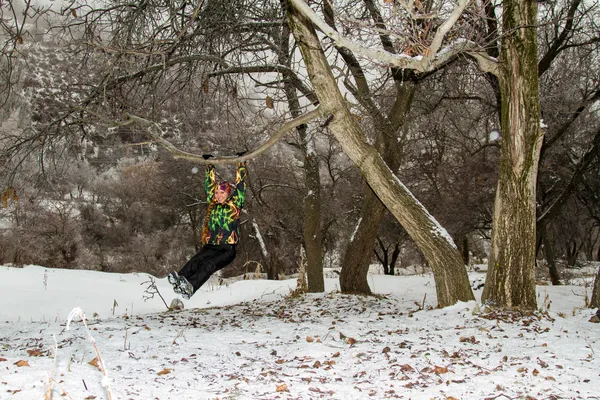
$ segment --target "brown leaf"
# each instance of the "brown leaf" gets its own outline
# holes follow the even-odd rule
[[[437,374],[444,374],[448,372],[448,369],[445,367],[440,366],[436,366],[433,370],[434,373]]]
[[[168,368],[166,368],[156,374],[160,375],[164,375],[168,374],[172,372],[172,369]]]
[[[347,339],[347,343],[351,346],[352,346],[356,343],[356,339],[355,339],[351,337]]]
[[[414,371],[413,367],[407,364],[405,364],[401,366],[401,371],[409,372]]]
[[[3,362],[8,360],[5,358],[0,357],[0,362]]]
[[[96,396],[92,395],[90,395],[86,397],[85,396],[84,400],[91,400],[96,399]]]
[[[88,364],[93,366],[97,368],[99,370],[101,370],[99,363],[98,357],[95,357],[94,359],[89,362],[88,363]]]
[[[209,80],[208,78],[204,80],[202,84],[202,90],[204,93],[208,93],[209,89]]]
[[[322,364],[321,363],[321,362],[317,360],[313,365],[313,368],[320,368]]]
[[[73,17],[77,17],[77,13],[75,9],[73,9],[72,8],[71,13]]]
[[[272,97],[268,96],[267,96],[265,101],[266,103],[266,107],[270,109],[273,109],[274,107],[274,102]]]
[[[539,375],[539,371],[536,369],[535,368],[532,372],[532,373],[534,376],[538,376]]]
[[[31,357],[38,357],[42,355],[42,352],[38,349],[31,349],[26,351]]]
[[[289,391],[286,384],[284,384],[276,386],[276,392],[287,392]]]
[[[13,364],[19,367],[28,367],[30,366],[28,362],[29,361],[24,360],[20,360]]]
[[[20,46],[21,43],[22,45],[24,41],[22,36],[19,35],[17,38],[17,42]]]
[[[333,354],[332,357],[335,358],[339,357],[340,356],[340,352],[337,352]]]
[[[313,342],[314,340],[311,336],[307,336],[306,339],[307,342]]]

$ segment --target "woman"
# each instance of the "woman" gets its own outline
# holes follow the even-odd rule
[[[176,293],[181,293],[183,298],[188,299],[209,279],[212,274],[230,264],[236,256],[236,245],[239,240],[239,218],[246,196],[246,162],[239,162],[237,166],[235,186],[226,181],[216,183],[214,165],[208,164],[206,172],[205,185],[208,207],[202,233],[202,247],[183,267],[178,274],[174,271],[168,274],[168,280]],[[213,155],[203,155],[203,159],[209,159]],[[239,157],[245,153],[236,153]]]

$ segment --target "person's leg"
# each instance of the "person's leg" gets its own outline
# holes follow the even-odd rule
[[[179,272],[179,276],[182,276],[189,280],[190,277],[197,273],[202,264],[202,260],[207,257],[210,257],[212,253],[212,246],[208,245],[205,245],[183,266]]]
[[[220,245],[218,246],[204,246],[208,249],[203,254],[203,256],[197,260],[198,264],[195,272],[192,276],[185,275],[186,279],[192,284],[194,293],[209,279],[212,274],[230,264],[235,259],[236,253],[235,245]]]

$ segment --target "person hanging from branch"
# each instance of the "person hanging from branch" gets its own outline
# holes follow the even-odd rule
[[[202,247],[182,268],[179,272],[173,271],[168,274],[168,281],[173,287],[174,293],[181,294],[184,299],[188,299],[209,279],[211,275],[232,263],[236,256],[236,246],[239,240],[239,219],[246,195],[246,162],[242,161],[237,164],[235,184],[225,181],[217,182],[214,164],[207,164],[205,180],[205,188],[208,204],[201,237]],[[210,153],[202,156],[206,161],[213,157]],[[238,152],[237,157],[243,156],[246,152]]]

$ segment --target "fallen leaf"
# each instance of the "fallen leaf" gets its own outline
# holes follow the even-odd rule
[[[96,396],[92,395],[85,397],[84,400],[91,400],[96,399]]]
[[[357,341],[353,338],[351,337],[347,339],[347,343],[351,346],[353,346],[356,342]]]
[[[340,352],[337,352],[333,354],[332,357],[335,358],[340,356]]]
[[[313,342],[314,339],[312,337],[308,336],[306,338],[307,343],[308,342]]]
[[[276,392],[287,392],[289,391],[286,384],[284,384],[276,386]]]
[[[448,372],[448,369],[446,367],[436,366],[433,370],[434,373],[437,374],[444,374]]]
[[[30,349],[32,350],[27,350],[27,353],[32,357],[38,357],[42,355],[42,352],[38,349]]]
[[[413,367],[407,364],[403,364],[405,365],[402,365],[400,369],[402,370],[400,371],[411,372],[409,371],[414,371]]]
[[[8,360],[5,358],[0,357],[0,362],[3,362]]]
[[[89,362],[88,363],[88,364],[93,366],[97,368],[99,370],[101,370],[99,363],[98,357],[95,357],[94,359]]]
[[[539,371],[536,369],[535,368],[532,372],[532,373],[534,376],[538,376],[539,375]]]
[[[172,369],[168,368],[166,368],[156,374],[159,375],[164,375],[168,374],[172,372]]]
[[[29,361],[24,360],[20,360],[13,364],[19,367],[23,367],[27,366],[28,367],[30,366],[28,362]]]

